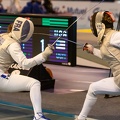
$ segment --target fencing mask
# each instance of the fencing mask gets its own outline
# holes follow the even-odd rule
[[[97,37],[98,37],[99,42],[103,39],[105,31],[106,28],[110,28],[113,29],[113,22],[115,22],[115,19],[112,13],[108,11],[104,11],[102,12],[96,12],[92,15],[94,16],[91,16],[90,21],[90,26],[93,34]]]
[[[32,35],[34,31],[34,26],[32,22],[33,21],[31,21],[28,19],[20,17],[17,17],[14,22],[13,25],[10,35],[11,35],[11,37],[19,42],[27,42],[30,38]]]

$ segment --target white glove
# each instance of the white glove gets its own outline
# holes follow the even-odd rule
[[[83,50],[85,50],[89,53],[93,54],[93,51],[94,47],[90,44],[86,43],[83,48]]]
[[[54,48],[55,47],[49,44],[48,45],[42,53],[43,56],[46,61],[48,57],[53,53]]]

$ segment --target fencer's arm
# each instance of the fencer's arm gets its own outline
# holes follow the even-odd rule
[[[83,50],[86,50],[87,52],[92,54],[100,58],[102,58],[101,53],[102,52],[98,49],[93,47],[93,45],[87,43],[83,46]]]
[[[102,59],[101,52],[99,49],[95,48],[93,50],[93,54],[98,57]]]
[[[18,64],[18,65],[24,69],[29,69],[34,66],[37,65],[38,65],[44,62],[45,60],[46,62],[46,58],[44,58],[44,54],[41,53],[32,58],[28,59],[26,57],[22,51],[20,46],[19,43],[15,42],[16,43],[12,43],[8,48],[8,51],[9,53],[12,57]]]

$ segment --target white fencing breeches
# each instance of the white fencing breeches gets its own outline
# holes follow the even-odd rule
[[[15,92],[26,91],[30,91],[30,96],[34,111],[34,115],[35,114],[39,112],[42,112],[41,107],[41,86],[39,81],[33,78],[21,75],[15,74],[10,75],[10,77],[8,76],[7,78],[7,74],[0,73],[0,75],[3,75],[1,76],[0,77],[0,92]],[[6,79],[5,77],[6,74]]]
[[[89,87],[88,94],[87,92],[86,98],[84,102],[83,108],[82,109],[78,117],[78,119],[83,120],[85,120],[87,117],[90,111],[95,103],[97,99],[97,96],[95,95],[101,94],[105,94],[116,95],[120,95],[120,88],[116,85],[114,81],[114,77],[109,77],[111,78],[106,78],[96,82],[92,83]]]

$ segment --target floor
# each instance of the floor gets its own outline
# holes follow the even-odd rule
[[[0,112],[1,110],[0,115],[0,120],[32,120],[33,118],[33,114],[32,107],[29,107],[17,104],[10,103],[8,102],[0,101]],[[46,117],[51,119],[52,120],[74,120],[74,116],[75,118],[76,116],[67,115],[63,113],[58,112],[56,113],[57,112],[52,112],[45,110],[44,114]],[[88,120],[98,120],[96,119],[88,118]]]
[[[55,87],[54,92],[58,94],[72,93],[73,92],[84,91],[88,90],[88,88],[90,84],[91,83],[97,81],[101,79],[109,76],[110,72],[110,70],[108,69],[103,69],[87,67],[80,66],[72,67],[60,66],[56,65],[44,64],[46,67],[50,68],[53,73],[53,75],[55,79]]]

